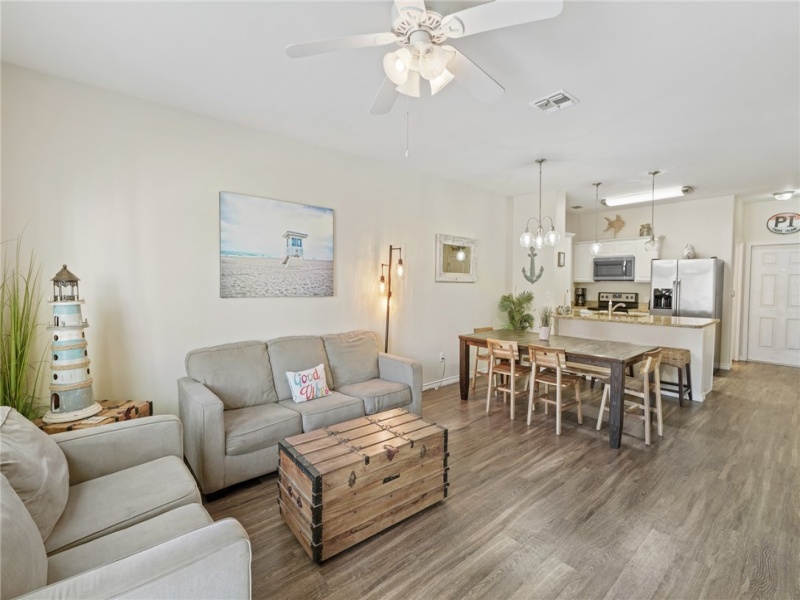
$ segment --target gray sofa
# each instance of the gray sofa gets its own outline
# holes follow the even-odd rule
[[[237,520],[227,519],[214,523],[201,504],[199,490],[182,460],[182,425],[176,416],[156,416],[48,436],[12,409],[3,406],[0,410],[0,598],[249,598],[251,550],[248,536]]]
[[[267,341],[248,341],[195,350],[188,353],[185,360],[187,376],[178,380],[180,418],[184,426],[184,448],[185,456],[204,493],[209,494],[245,480],[275,471],[277,467],[279,439],[393,408],[403,408],[421,416],[422,370],[420,362],[379,352],[377,337],[373,332],[360,330],[347,333],[318,336],[283,337]],[[331,395],[300,403],[293,402],[286,372],[309,369],[323,363]]]

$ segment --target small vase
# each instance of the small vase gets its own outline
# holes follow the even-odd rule
[[[549,340],[550,334],[550,328],[549,326],[545,327],[544,326],[540,328],[539,339],[545,341]]]

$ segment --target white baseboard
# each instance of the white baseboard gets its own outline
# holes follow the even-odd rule
[[[459,382],[459,375],[449,377],[445,377],[442,381],[441,379],[441,384],[439,380],[432,382],[427,383],[423,383],[422,391],[430,389],[437,388],[440,386],[448,385]]]

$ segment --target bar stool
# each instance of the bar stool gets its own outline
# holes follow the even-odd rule
[[[661,386],[662,390],[677,391],[679,400],[679,405],[683,408],[683,399],[688,390],[688,399],[692,402],[691,368],[690,370],[691,354],[689,350],[681,348],[661,347],[662,353],[661,364],[676,367],[678,375],[678,383],[667,381],[661,381]],[[684,387],[684,368],[686,375],[686,384]]]

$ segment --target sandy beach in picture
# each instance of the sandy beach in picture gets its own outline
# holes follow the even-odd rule
[[[220,264],[220,293],[222,298],[279,296],[333,296],[333,261],[309,260],[311,270],[304,264],[300,264],[293,258],[285,269],[281,259],[273,258],[230,257],[222,256]]]

